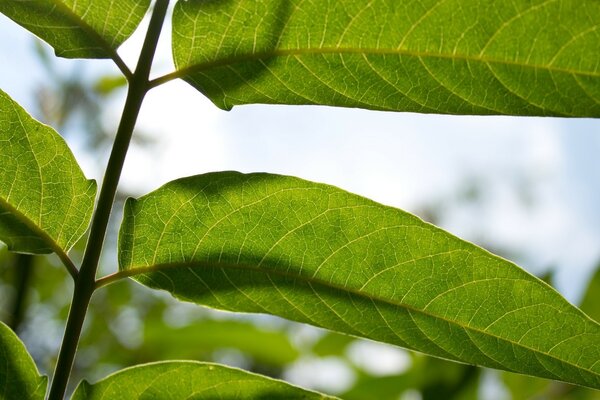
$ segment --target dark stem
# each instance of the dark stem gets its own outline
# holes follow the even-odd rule
[[[61,400],[64,396],[72,367],[88,305],[95,288],[96,273],[111,212],[118,184],[131,138],[144,97],[148,90],[149,75],[156,48],[168,6],[170,0],[157,0],[136,69],[131,80],[122,116],[108,163],[97,205],[92,222],[90,233],[79,274],[75,283],[75,288],[63,339],[49,394],[49,400]]]
[[[25,312],[25,304],[27,300],[27,295],[29,287],[29,284],[33,269],[33,256],[28,254],[15,254],[15,270],[16,274],[15,285],[15,296],[13,300],[12,311],[10,317],[9,325],[13,331],[18,332]]]

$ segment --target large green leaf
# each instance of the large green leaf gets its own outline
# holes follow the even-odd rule
[[[398,345],[440,357],[600,388],[600,326],[570,304],[548,285],[509,262],[401,211],[343,191],[334,187],[278,175],[223,172],[185,178],[172,182],[138,200],[127,201],[120,236],[119,262],[122,276],[127,275],[150,287],[167,290],[178,298],[225,310],[267,313],[362,337]]]
[[[151,399],[159,400],[216,399],[328,399],[332,397],[305,390],[277,380],[216,364],[185,361],[172,361],[138,366],[126,369],[116,373],[93,385],[84,381],[77,387],[72,400]]]
[[[5,93],[0,90],[0,164],[2,171],[0,175],[0,240],[6,243],[11,251],[30,253],[46,253],[54,251],[62,257],[86,230],[90,220],[96,191],[96,182],[86,179],[66,143],[53,129],[35,120]]]
[[[317,104],[430,113],[583,116],[600,117],[600,2],[596,0],[348,0],[325,1],[281,0],[248,1],[244,0],[212,1],[178,1],[173,16],[173,51],[177,72],[171,76],[182,77],[205,94],[219,107],[228,109],[235,105],[251,103]]]
[[[0,400],[31,400],[38,399],[43,400],[47,384],[47,377],[40,376],[36,367],[31,357],[28,353],[24,345],[11,329],[0,321]]]
[[[113,58],[119,45],[131,35],[143,18],[150,4],[150,0],[1,0],[0,5],[0,12],[4,14],[51,45],[55,50],[58,56],[70,58]]]

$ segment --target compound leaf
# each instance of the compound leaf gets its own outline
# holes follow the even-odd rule
[[[177,298],[220,309],[241,312],[267,313],[349,334],[405,347],[443,358],[600,388],[600,325],[570,304],[548,285],[511,263],[400,210],[385,206],[334,187],[285,176],[220,172],[176,180],[137,200],[128,200],[119,239],[120,276],[129,276],[150,287],[169,291]]]
[[[27,253],[45,253],[54,252],[63,257],[87,229],[93,208],[96,189],[95,181],[86,179],[69,148],[57,132],[34,119],[4,92],[0,91],[0,165],[2,169],[0,176],[0,240],[6,243],[11,251]]]
[[[0,12],[28,30],[35,34],[52,46],[58,56],[69,58],[113,58],[116,54],[116,50],[134,31],[149,8],[150,0],[1,0],[0,5]]]
[[[330,397],[296,387],[281,381],[216,364],[187,361],[171,361],[165,362],[141,365],[122,370],[92,385],[84,381],[78,386],[72,400],[153,399],[186,400],[192,398],[196,400],[213,399],[334,399]]]
[[[43,400],[45,394],[47,383],[47,377],[40,375],[34,362],[21,341],[13,331],[7,326],[0,321],[0,399],[5,400],[23,399],[24,400]]]
[[[493,114],[600,117],[600,2],[592,0],[348,0],[328,1],[272,0],[250,2],[245,0],[211,1],[178,1],[173,16],[173,52],[177,70],[171,77],[181,77],[205,94],[220,108],[229,109],[235,105],[254,103],[285,104],[317,104],[385,110],[458,114]]]

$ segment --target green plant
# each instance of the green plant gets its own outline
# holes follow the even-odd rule
[[[129,277],[151,288],[165,290],[180,299],[224,310],[267,313],[345,333],[401,346],[447,359],[600,388],[600,325],[565,300],[549,286],[509,262],[405,213],[333,187],[286,176],[219,172],[176,180],[141,198],[127,200],[119,238],[119,271],[97,279],[98,263],[123,164],[143,98],[150,89],[177,78],[184,79],[222,108],[248,103],[315,104],[430,113],[600,117],[600,3],[590,0],[519,0],[508,3],[489,0],[385,0],[305,1],[182,0],[176,3],[172,20],[174,72],[150,81],[153,57],[168,7],[168,0],[156,0],[136,69],[132,72],[115,50],[133,32],[150,7],[150,0],[86,0],[3,0],[0,11],[49,43],[62,58],[112,58],[128,81],[127,98],[95,209],[96,184],[86,179],[63,140],[52,129],[37,122],[4,93],[0,91],[0,166],[0,237],[15,253],[57,253],[76,283],[62,345],[48,397],[63,399],[86,312],[93,293],[116,281]],[[173,361],[128,368],[95,384],[80,383],[73,398],[214,398],[320,398],[324,396],[256,375],[214,364]],[[4,398],[42,398],[47,386],[12,330],[0,325],[0,348],[6,367],[0,370]],[[76,267],[67,252],[86,231],[92,220],[82,264]]]

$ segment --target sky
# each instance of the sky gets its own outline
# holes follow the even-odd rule
[[[140,114],[138,127],[153,137],[156,143],[151,152],[132,146],[122,176],[122,186],[135,195],[142,195],[178,177],[222,170],[261,171],[298,176],[310,180],[327,183],[425,217],[429,208],[438,207],[441,227],[462,238],[480,243],[491,249],[501,249],[512,260],[533,273],[541,273],[549,268],[556,269],[555,287],[571,301],[577,302],[588,278],[600,261],[600,120],[582,119],[487,117],[424,115],[310,106],[241,106],[227,112],[218,109],[184,81],[175,81],[150,91]],[[0,15],[0,87],[32,113],[35,107],[33,94],[37,84],[46,78],[35,57],[33,36]],[[118,72],[109,61],[60,59],[57,64],[66,71],[80,67],[91,76]],[[95,155],[87,153],[76,136],[70,135],[69,143],[88,177],[101,180],[102,174]],[[172,71],[168,28],[161,38],[154,76]],[[133,68],[142,40],[143,27],[118,51]],[[124,98],[121,94],[111,104],[106,113],[107,124],[117,125]],[[308,365],[304,371],[311,371],[314,365]]]

